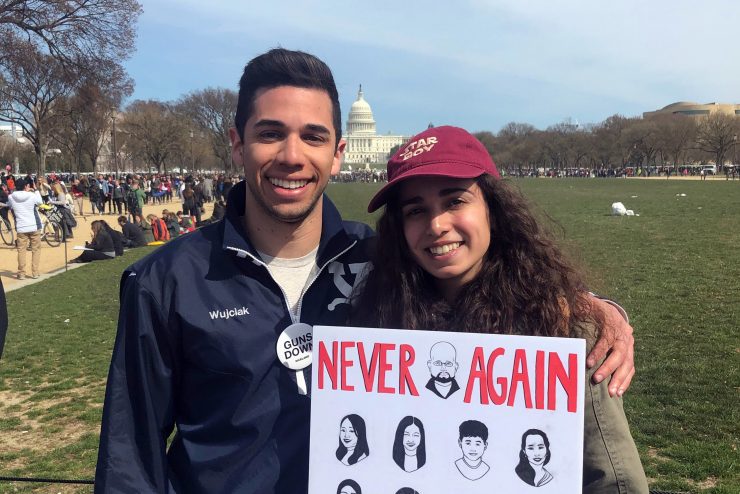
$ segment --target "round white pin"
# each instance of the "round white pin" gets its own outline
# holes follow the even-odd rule
[[[278,358],[282,364],[289,369],[294,370],[301,370],[311,365],[312,361],[312,326],[304,323],[296,323],[287,327],[279,336],[276,345],[276,351]]]

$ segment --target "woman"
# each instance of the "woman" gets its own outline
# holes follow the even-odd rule
[[[393,460],[400,468],[407,472],[413,472],[424,466],[426,462],[425,436],[423,424],[418,418],[411,416],[405,416],[399,423],[396,432],[393,447]]]
[[[73,228],[77,227],[77,222],[73,214],[66,194],[60,182],[54,182],[50,188],[51,193],[47,202],[58,207],[58,210],[61,217],[60,223],[63,227],[64,239],[73,239]]]
[[[523,434],[519,454],[519,462],[515,469],[516,473],[522,481],[532,486],[539,487],[549,483],[553,478],[552,474],[543,467],[549,463],[551,457],[549,440],[547,436],[543,431],[536,429],[529,429]]]
[[[360,461],[364,460],[369,454],[369,449],[367,441],[365,422],[359,415],[351,414],[344,417],[340,422],[339,441],[339,445],[336,451],[336,458],[345,465],[353,465]]]
[[[200,222],[200,209],[197,205],[197,197],[191,183],[187,182],[182,194],[183,196],[183,214],[193,217],[196,221],[195,225],[197,226]]]
[[[591,310],[591,305],[583,290],[585,283],[567,261],[553,240],[541,229],[523,197],[504,182],[485,148],[469,133],[456,127],[435,127],[415,136],[391,158],[388,164],[389,183],[370,201],[369,213],[385,205],[385,210],[378,222],[378,248],[373,270],[366,279],[361,302],[356,304],[353,325],[545,336],[585,337],[590,350],[595,340],[603,318]],[[609,399],[606,382],[595,385],[588,382],[585,410],[584,492],[613,492],[618,484],[632,493],[648,492],[646,479],[619,399]],[[616,455],[621,468],[614,468],[610,455]],[[599,426],[605,422],[611,426],[607,436]],[[585,375],[590,380],[593,369]]]
[[[85,243],[85,247],[91,250],[84,250],[83,254],[69,262],[73,263],[84,263],[99,260],[106,260],[115,258],[116,254],[112,238],[105,229],[103,220],[96,220],[91,223],[92,237],[91,241]]]
[[[38,179],[38,185],[37,189],[41,196],[42,200],[44,204],[49,204],[49,197],[51,190],[51,188],[46,177],[43,176]]]
[[[351,479],[346,479],[340,483],[337,489],[337,494],[362,494],[362,491],[358,483]]]
[[[122,256],[124,253],[125,239],[122,233],[114,229],[104,220],[99,220],[102,224],[102,226],[111,238],[114,246],[114,251],[116,256]]]

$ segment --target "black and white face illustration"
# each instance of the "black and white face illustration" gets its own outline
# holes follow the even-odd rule
[[[339,436],[338,446],[335,454],[337,459],[345,465],[352,465],[366,458],[370,454],[367,438],[367,434],[365,422],[363,418],[356,414],[350,414],[340,419]]]
[[[547,484],[553,479],[553,475],[545,467],[549,462],[551,458],[550,443],[547,434],[543,431],[539,429],[529,429],[522,434],[521,446],[519,453],[519,462],[515,468],[515,472],[521,480],[530,485],[535,487],[539,487]]]
[[[460,389],[455,377],[459,367],[456,357],[456,350],[454,346],[447,342],[437,342],[430,348],[430,358],[427,363],[431,377],[425,387],[441,398],[446,399]]]
[[[447,342],[438,342],[430,349],[430,358],[428,362],[428,366],[431,376],[435,382],[446,384],[454,380],[455,375],[459,367],[456,357],[456,348]]]
[[[474,420],[469,420],[462,423],[459,428],[459,435],[458,444],[462,453],[462,457],[455,461],[455,465],[462,476],[470,480],[477,480],[483,477],[490,469],[489,465],[482,459],[488,445],[488,430],[484,423]]]
[[[480,460],[487,448],[487,442],[480,437],[473,436],[471,437],[465,437],[459,440],[459,445],[463,454],[463,457],[472,463]]]
[[[400,468],[407,472],[412,472],[417,470],[425,465],[426,461],[425,433],[423,424],[419,418],[412,416],[405,416],[399,423],[396,430],[393,447],[393,460]]]
[[[544,439],[541,435],[537,434],[535,435],[528,435],[525,439],[525,443],[524,452],[530,465],[535,466],[542,466],[546,460],[548,449],[545,444]]]
[[[405,451],[407,455],[415,455],[421,440],[421,433],[419,427],[415,424],[411,424],[407,426],[403,434],[403,444]]]
[[[357,482],[351,479],[346,479],[340,483],[337,489],[337,494],[362,494],[362,490]]]
[[[350,421],[349,418],[345,418],[341,423],[339,432],[340,442],[343,446],[349,450],[355,449],[358,439],[357,433],[353,425]]]

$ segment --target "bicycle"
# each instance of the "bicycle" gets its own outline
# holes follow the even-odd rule
[[[51,247],[58,247],[64,239],[64,231],[60,222],[62,218],[56,206],[42,205],[39,207],[39,211],[43,214],[42,223],[42,229],[41,240],[44,240]]]
[[[5,244],[6,245],[11,246],[15,245],[15,239],[14,230],[9,220],[5,218],[0,218],[0,237]]]

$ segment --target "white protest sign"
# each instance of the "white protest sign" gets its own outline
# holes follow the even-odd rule
[[[313,333],[313,349],[309,494],[408,494],[572,492],[581,492],[582,481],[585,366],[585,340],[575,339],[440,332],[316,326]]]

